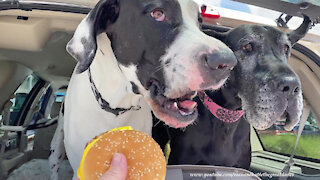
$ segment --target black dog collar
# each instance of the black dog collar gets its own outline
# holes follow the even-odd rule
[[[134,107],[136,106],[131,106],[131,107],[127,109],[123,108],[114,108],[116,109],[111,108],[108,102],[102,98],[101,94],[96,87],[96,86],[93,80],[91,75],[91,71],[89,67],[88,70],[89,79],[91,87],[91,88],[95,97],[101,108],[102,109],[108,112],[115,114],[117,116],[131,110],[138,110],[142,108],[140,106]]]

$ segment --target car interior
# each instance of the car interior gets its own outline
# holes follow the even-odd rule
[[[71,38],[77,26],[95,3],[82,4],[79,10],[73,6],[63,11],[43,9],[40,4],[37,8],[30,9],[26,3],[25,8],[0,9],[0,118],[0,179],[18,179],[22,177],[23,171],[18,169],[22,167],[38,169],[40,173],[49,173],[48,163],[47,159],[50,153],[50,143],[57,125],[57,120],[63,99],[76,62],[65,50],[66,44]],[[320,120],[320,35],[309,34],[294,46],[289,63],[298,75],[302,84],[305,107],[310,109],[319,128]],[[254,173],[280,173],[289,157],[291,152],[288,154],[270,151],[265,146],[260,136],[263,133],[251,128],[252,160],[250,171]],[[305,157],[298,155],[294,157],[295,163],[291,168],[290,172],[296,175],[290,179],[320,179],[320,157]],[[228,171],[228,169],[213,169],[203,166],[173,166],[168,168],[169,177],[177,177],[176,170],[180,168],[181,175],[192,172]],[[233,28],[242,24],[253,23],[245,20],[235,20],[229,17],[221,16],[217,30],[221,27]],[[66,159],[63,165],[61,176],[67,179],[72,177],[72,171]],[[269,179],[270,177],[261,175],[260,179]],[[58,3],[51,7],[59,9]],[[279,177],[272,177],[271,179],[277,179]]]

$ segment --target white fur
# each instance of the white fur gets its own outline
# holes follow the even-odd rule
[[[50,145],[51,147],[51,153],[49,159],[50,169],[51,173],[50,178],[52,180],[57,180],[58,178],[58,173],[57,173],[63,160],[65,156],[64,136],[63,126],[64,122],[62,113],[60,111],[59,116],[58,125],[56,129],[56,131]],[[60,158],[58,157],[61,156]]]
[[[111,50],[110,44],[107,44],[108,40],[105,34],[98,35],[98,45],[97,54],[91,65],[92,76],[95,83],[103,98],[112,104],[113,107],[128,107],[137,105],[142,106],[140,110],[133,110],[117,116],[111,113],[104,111],[99,105],[95,98],[90,85],[88,74],[87,72],[79,74],[74,73],[70,81],[65,101],[64,130],[65,137],[64,138],[66,152],[74,172],[77,172],[85,145],[89,140],[98,135],[111,129],[118,127],[130,125],[135,129],[142,131],[151,135],[152,119],[151,110],[144,100],[142,100],[142,96],[133,94],[132,91],[130,82],[125,79],[119,69],[115,58]],[[104,52],[104,56],[101,52],[100,48]]]
[[[83,52],[85,48],[81,42],[81,39],[84,38],[88,39],[89,38],[90,30],[87,28],[85,27],[89,27],[89,25],[87,21],[87,17],[89,16],[87,16],[81,21],[82,22],[78,25],[77,30],[74,34],[72,44],[68,43],[67,48],[68,50],[68,46],[72,45],[72,49],[74,54],[83,54],[80,52]],[[93,49],[91,53],[94,53]],[[74,58],[76,58],[75,56]]]
[[[136,73],[137,71],[137,67],[134,65],[130,65],[127,67],[120,64],[119,65],[119,66],[123,73],[127,78],[128,80],[134,82],[138,87],[141,94],[142,92],[143,96],[146,92],[146,90],[142,85],[138,78]]]
[[[175,98],[182,92],[186,92],[188,90],[197,90],[204,81],[200,73],[199,64],[204,62],[199,62],[202,54],[211,53],[215,51],[219,51],[220,48],[226,48],[226,45],[220,41],[205,34],[201,32],[197,24],[198,14],[198,5],[192,0],[178,0],[180,4],[182,10],[183,24],[181,28],[181,32],[175,40],[168,49],[165,55],[161,57],[162,66],[164,66],[165,78],[168,80],[166,86],[168,87],[165,93],[166,97]],[[169,64],[165,65],[168,60],[171,60]],[[174,68],[177,71],[173,71]]]
[[[225,78],[225,79],[220,80],[217,84],[216,86],[212,86],[211,88],[212,90],[216,90],[223,86],[224,84],[225,86],[225,84],[228,79],[229,78]]]
[[[136,74],[135,73],[136,69],[133,65],[125,72],[122,71],[125,69],[119,69],[120,63],[119,65],[112,51],[110,42],[105,34],[100,34],[97,39],[99,46],[96,53],[96,56],[90,67],[93,80],[97,88],[101,93],[102,97],[108,102],[111,108],[129,108],[132,106],[136,106],[137,100],[141,98],[141,95],[137,95],[132,92],[132,86],[130,81],[134,81],[138,85]],[[125,73],[129,73],[131,75],[125,75]],[[128,79],[128,77],[132,77],[132,79]]]

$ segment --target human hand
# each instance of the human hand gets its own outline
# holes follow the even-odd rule
[[[126,158],[123,154],[119,153],[115,153],[112,160],[111,164],[107,172],[101,176],[98,180],[125,180],[127,175],[127,162]],[[78,178],[77,180],[79,180]]]
[[[115,153],[112,160],[109,170],[98,179],[99,180],[125,180],[127,175],[127,162],[126,158],[123,154],[119,153]]]

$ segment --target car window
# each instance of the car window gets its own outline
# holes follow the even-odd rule
[[[205,4],[209,6],[225,8],[230,10],[234,10],[236,12],[230,12],[227,14],[221,14],[221,16],[224,16],[233,14],[238,17],[239,12],[247,13],[248,14],[262,17],[268,19],[269,19],[274,22],[280,16],[281,12],[276,11],[252,5],[234,1],[232,0],[196,0],[194,1],[200,4]],[[302,19],[302,18],[297,17],[293,17],[288,23],[288,28],[293,29],[297,28],[300,23],[301,25]],[[310,31],[309,29],[309,33],[314,34],[319,34],[320,32],[320,26],[314,26]],[[245,17],[241,17],[240,19],[245,19]]]
[[[263,145],[264,150],[278,153],[290,155],[294,147],[300,124],[297,124],[292,131],[285,131],[283,127],[285,123],[279,122],[266,130],[260,131],[258,130],[259,137]],[[320,160],[320,153],[319,149],[320,145],[320,123],[319,125],[320,120],[316,118],[312,111],[310,111],[297,148],[295,155],[302,157],[316,159]]]
[[[1,113],[0,120],[0,124],[10,126],[17,126],[19,117],[19,113],[20,113],[23,107],[23,105],[28,95],[31,91],[32,89],[39,80],[39,79],[36,75],[32,74],[28,76],[27,76],[20,86],[17,89],[12,96],[10,100],[11,104],[12,104],[10,108],[9,107],[9,112],[5,112],[5,110],[4,109]],[[3,143],[4,145],[5,143],[5,149],[6,151],[17,147],[17,137],[18,137],[17,133],[13,132],[9,132],[9,133],[5,135],[5,132],[0,130],[0,150]],[[6,139],[4,142],[1,140],[4,135],[8,137]]]
[[[18,88],[13,95],[13,97],[9,100],[12,102],[12,106],[10,108],[10,119],[7,125],[17,125],[18,121],[17,117],[19,113],[23,106],[23,104],[25,101],[28,95],[31,91],[34,86],[38,81],[39,79],[36,75],[32,74],[28,76],[27,76],[25,80],[23,82]],[[0,118],[0,123],[4,115],[4,112],[2,112]]]
[[[66,94],[65,90],[59,90],[56,94],[56,98],[55,102],[59,103],[63,102],[64,98]]]
[[[23,104],[25,101],[28,95],[31,91],[32,89],[39,79],[38,77],[33,74],[30,74],[19,87],[14,94],[14,98],[12,99],[13,105],[10,109],[10,125],[17,125],[18,121],[17,117],[23,106]]]

